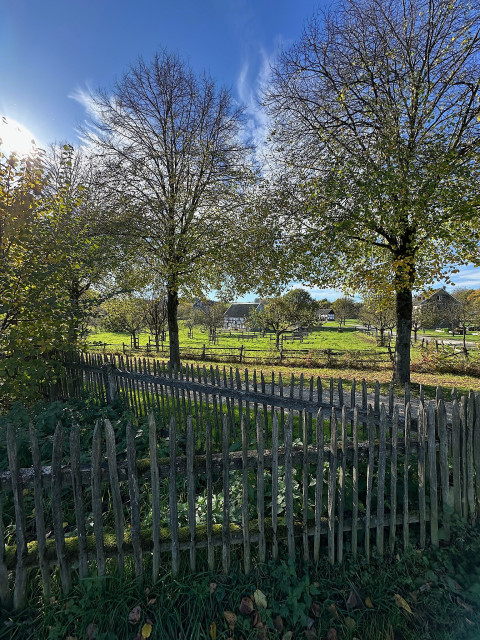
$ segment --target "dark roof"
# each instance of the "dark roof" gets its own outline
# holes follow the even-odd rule
[[[257,303],[233,303],[228,309],[225,313],[223,317],[237,317],[244,318],[248,316],[251,311],[257,310],[260,305]]]
[[[331,308],[323,308],[318,310],[318,314],[321,315],[327,315],[333,313],[334,315],[334,310]]]
[[[439,294],[442,298],[447,300],[455,304],[461,304],[456,298],[449,293],[443,288],[439,288],[429,296],[425,298],[421,298],[416,300],[415,304],[425,305],[425,304],[437,302],[437,297]]]

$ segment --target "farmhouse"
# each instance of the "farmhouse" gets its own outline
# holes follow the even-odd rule
[[[450,305],[456,305],[460,306],[461,304],[457,299],[445,290],[445,288],[440,288],[429,296],[420,296],[414,300],[413,305],[414,310],[416,310],[428,307],[440,312]]]
[[[326,321],[334,321],[335,319],[335,314],[333,309],[331,308],[324,308],[318,310],[318,319],[325,322]]]
[[[259,311],[263,309],[264,307],[263,303],[253,302],[255,303],[233,303],[227,310],[224,315],[224,323],[223,325],[225,329],[245,329],[245,320],[251,312]]]

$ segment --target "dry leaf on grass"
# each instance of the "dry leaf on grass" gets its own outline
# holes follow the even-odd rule
[[[267,602],[266,597],[261,590],[257,589],[254,593],[254,598],[255,602],[258,607],[267,608]]]
[[[210,622],[209,632],[211,640],[216,640],[217,636],[217,631],[216,624],[217,623],[213,622],[211,624]]]
[[[327,640],[338,640],[337,632],[335,628],[330,628],[328,632],[327,633]]]
[[[274,627],[276,631],[280,633],[283,630],[284,626],[283,620],[281,616],[279,615],[278,615],[274,618],[273,623]]]
[[[320,604],[313,602],[311,605],[311,612],[314,617],[320,617],[321,613],[321,608]]]
[[[87,626],[86,631],[86,640],[94,640],[95,637],[96,639],[97,632],[97,628],[95,624],[91,623]]]
[[[293,632],[291,631],[286,631],[282,637],[282,640],[292,640],[293,636]]]
[[[307,629],[304,631],[304,635],[307,640],[316,640],[317,636],[317,633],[315,628],[313,626],[311,629]]]
[[[217,585],[215,582],[210,582],[209,586],[209,590],[210,594],[213,594],[216,589]]]
[[[237,618],[236,614],[230,611],[224,611],[223,613],[226,621],[229,626],[229,627],[232,631],[237,621]]]
[[[132,624],[136,624],[140,621],[142,614],[142,610],[140,606],[135,606],[130,612],[128,616],[128,621]]]
[[[371,609],[374,608],[373,602],[372,601],[370,597],[368,597],[365,599],[365,603],[366,607]]]
[[[146,639],[150,637],[152,630],[152,625],[150,621],[147,621],[142,627],[141,631],[141,635],[142,639]]]
[[[253,612],[254,608],[254,604],[251,598],[247,596],[243,596],[241,602],[239,606],[239,612],[244,615],[249,615]]]
[[[403,609],[409,613],[411,614],[412,612],[411,608],[404,598],[398,594],[394,594],[394,598],[395,602],[398,607]]]
[[[328,608],[330,612],[336,620],[340,620],[340,616],[336,608],[335,604],[331,603]]]
[[[350,617],[346,617],[344,621],[345,624],[350,631],[351,631],[355,628],[356,624],[355,620],[354,619]]]
[[[357,599],[356,593],[352,590],[350,593],[346,603],[347,607],[352,609],[358,607],[360,604],[358,597]]]
[[[255,628],[259,628],[264,625],[263,624],[261,620],[260,615],[258,611],[254,611],[253,615],[252,616],[252,626]]]

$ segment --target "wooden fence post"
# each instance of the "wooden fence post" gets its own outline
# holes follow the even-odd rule
[[[110,405],[114,404],[117,394],[114,371],[116,366],[109,362],[102,365],[103,378],[105,386],[107,404]]]

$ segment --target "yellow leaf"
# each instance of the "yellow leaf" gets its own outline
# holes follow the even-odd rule
[[[217,636],[217,632],[216,623],[214,622],[213,621],[210,625],[209,631],[211,640],[216,640]]]
[[[365,600],[365,604],[367,608],[374,608],[373,602],[372,601],[370,597],[367,597]]]
[[[141,633],[142,639],[146,638],[145,639],[150,637],[152,630],[152,625],[149,623],[145,623],[142,628]]]
[[[413,613],[409,605],[405,600],[405,599],[398,594],[394,594],[394,598],[396,605],[400,608],[402,608],[409,613]]]
[[[224,611],[224,616],[226,621],[229,626],[230,629],[233,629],[236,623],[237,619],[237,618],[236,614],[230,611]]]

